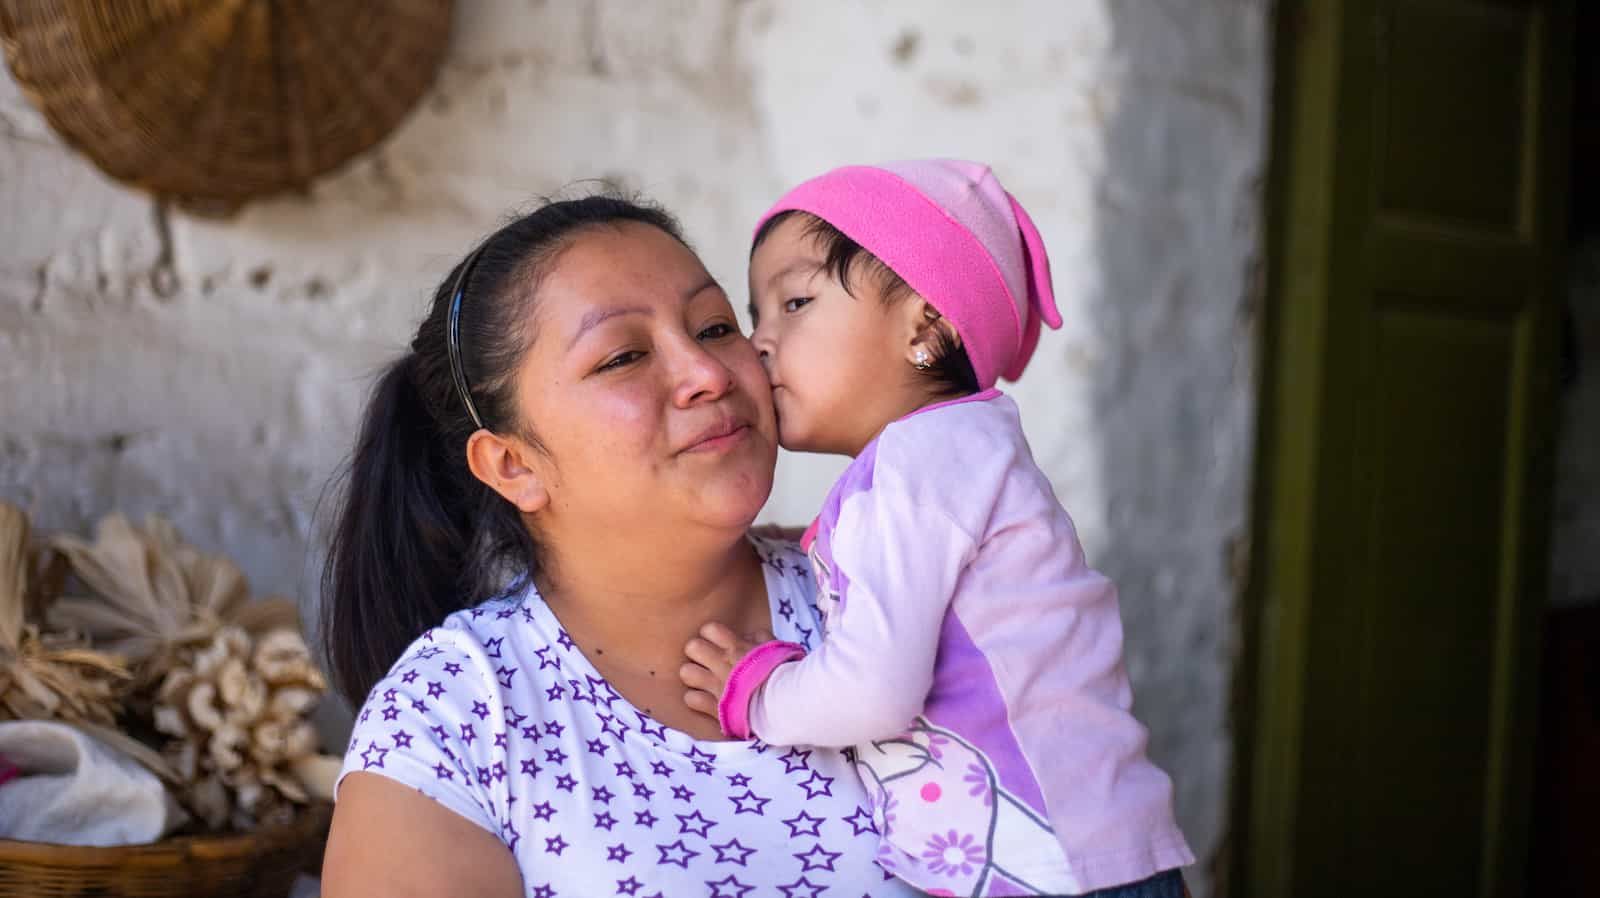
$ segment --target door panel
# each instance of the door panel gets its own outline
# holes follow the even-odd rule
[[[1253,717],[1239,812],[1241,893],[1255,895],[1509,895],[1521,890],[1532,724],[1533,634],[1542,591],[1553,405],[1555,279],[1565,238],[1563,205],[1571,5],[1563,0],[1327,0],[1281,4],[1274,150],[1271,306],[1265,327],[1257,541],[1251,592],[1256,679],[1245,703]]]

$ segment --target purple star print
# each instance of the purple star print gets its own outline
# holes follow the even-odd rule
[[[568,792],[573,792],[576,785],[576,780],[568,774],[561,774],[556,780],[556,785],[557,789]]]
[[[842,856],[842,852],[835,852],[827,851],[820,842],[804,853],[796,853],[792,856],[802,861],[803,866],[802,873],[814,870],[825,870],[829,872],[834,872],[834,863]]]
[[[649,828],[653,826],[659,819],[648,810],[635,812],[635,824]]]
[[[824,776],[818,771],[812,771],[811,777],[801,783],[801,787],[805,789],[808,801],[824,794],[831,796],[831,785],[833,778]]]
[[[843,818],[845,822],[850,824],[853,830],[852,835],[857,836],[867,833],[877,834],[878,831],[872,820],[871,813],[866,809],[858,806],[849,817]]]
[[[363,769],[384,768],[384,759],[389,750],[387,747],[381,747],[375,742],[369,742],[369,747],[360,754],[363,761]]]
[[[625,843],[620,843],[608,847],[607,861],[626,862],[627,858],[634,853],[626,847]]]
[[[617,822],[616,818],[608,812],[603,812],[595,816],[594,828],[599,829],[603,829],[609,832],[613,829]]]
[[[451,676],[459,675],[463,668],[456,662],[452,661],[444,664],[442,669]]]
[[[402,729],[394,732],[391,737],[395,748],[410,748],[412,743],[412,737],[410,733]]]
[[[674,815],[679,822],[680,826],[679,833],[683,834],[692,833],[703,838],[707,837],[709,830],[717,822],[705,818],[698,809],[690,815]]]
[[[779,890],[783,892],[786,898],[817,898],[825,888],[821,885],[809,882],[803,874],[795,883],[778,886]]]
[[[807,760],[811,754],[811,750],[803,750],[796,748],[792,748],[779,758],[785,764],[785,773],[792,773],[809,769]]]
[[[736,837],[721,845],[711,845],[717,854],[716,863],[731,863],[746,867],[749,856],[755,853],[755,849],[743,846]]]
[[[473,701],[472,713],[481,720],[486,719],[490,713],[487,704],[481,701]]]
[[[605,804],[609,804],[615,795],[605,786],[599,786],[591,789],[593,800]]]
[[[735,815],[750,813],[760,816],[764,814],[763,807],[772,800],[757,796],[750,790],[746,790],[742,795],[729,797],[735,808]]]
[[[427,691],[428,697],[437,699],[444,695],[445,690],[441,683],[434,681],[429,681]]]
[[[794,817],[782,820],[789,828],[791,838],[807,835],[820,838],[820,826],[826,818],[813,817],[803,810]]]
[[[554,806],[547,802],[541,802],[534,806],[533,813],[536,818],[542,821],[548,821],[556,815],[556,810]]]
[[[687,869],[689,860],[701,853],[687,847],[682,838],[669,845],[660,845],[656,846],[661,855],[657,865],[676,865],[683,869]]]
[[[559,856],[570,845],[558,834],[555,836],[546,838],[546,852],[552,854]]]
[[[671,788],[674,799],[686,802],[691,802],[695,793],[683,785],[677,785]]]
[[[706,881],[706,885],[712,888],[711,898],[741,898],[756,887],[739,882],[731,873],[726,879],[715,881]]]
[[[666,732],[665,725],[655,724],[652,720],[642,713],[636,711],[635,714],[638,719],[640,731],[646,735],[658,741],[664,741]]]

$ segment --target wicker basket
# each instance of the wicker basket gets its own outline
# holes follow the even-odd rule
[[[194,211],[226,214],[250,198],[299,188],[380,140],[398,124],[431,82],[445,52],[450,26],[452,0],[0,0],[0,37],[14,78],[64,140],[117,180],[174,199]]]
[[[244,834],[176,837],[145,845],[110,847],[80,847],[0,839],[0,896],[27,896],[31,898],[111,898],[116,895],[136,898],[286,898],[298,872],[318,870],[332,806],[318,803],[302,811],[293,822]]]

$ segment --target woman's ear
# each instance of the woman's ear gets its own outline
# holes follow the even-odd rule
[[[960,338],[952,325],[925,299],[914,293],[901,303],[905,308],[906,332],[909,338],[905,350],[905,356],[908,363],[919,368],[926,368],[951,348],[958,348],[961,344]]]
[[[473,475],[524,513],[531,514],[539,511],[549,504],[549,495],[542,475],[531,456],[538,451],[524,441],[505,437],[480,428],[469,438],[466,449],[468,465]]]

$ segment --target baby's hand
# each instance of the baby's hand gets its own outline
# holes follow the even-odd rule
[[[700,637],[691,640],[686,646],[685,653],[689,660],[680,669],[680,679],[689,688],[684,699],[687,706],[695,711],[716,719],[718,715],[718,704],[726,687],[730,673],[739,662],[755,648],[773,639],[772,634],[761,631],[742,638],[725,625],[713,622],[705,624],[700,631]]]

